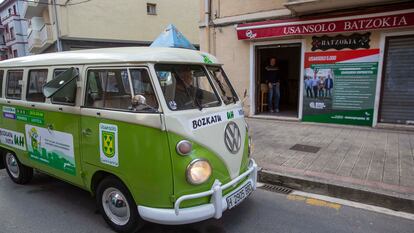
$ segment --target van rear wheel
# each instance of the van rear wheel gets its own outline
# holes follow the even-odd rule
[[[129,232],[136,232],[143,224],[143,220],[139,216],[136,204],[128,190],[124,184],[119,180],[114,177],[108,177],[103,180],[99,185],[97,189],[96,196],[96,200],[99,210],[103,216],[104,220],[108,223],[113,230],[124,233]]]
[[[7,172],[12,181],[18,184],[26,184],[32,180],[33,176],[33,169],[24,165],[20,162],[15,154],[9,151],[7,151],[3,157],[3,159],[6,169]]]

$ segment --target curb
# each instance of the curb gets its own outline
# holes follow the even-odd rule
[[[414,200],[400,196],[394,196],[371,191],[368,191],[342,185],[335,184],[305,177],[295,177],[263,169],[258,172],[258,179],[260,182],[284,186],[296,190],[313,193],[335,197],[348,200],[382,207],[398,211],[406,212],[414,214]]]

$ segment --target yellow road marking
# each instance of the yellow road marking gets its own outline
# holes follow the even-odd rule
[[[297,195],[293,195],[291,194],[286,197],[290,200],[299,201],[305,201],[306,199],[305,197]]]
[[[325,207],[334,209],[339,210],[341,207],[341,205],[336,203],[329,202],[317,199],[311,198],[307,198],[299,195],[295,195],[291,194],[287,196],[287,199],[295,201],[304,201],[306,204],[316,206]]]

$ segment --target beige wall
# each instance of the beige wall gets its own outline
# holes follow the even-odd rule
[[[162,31],[168,24],[173,23],[192,43],[199,44],[198,18],[199,10],[199,1],[193,0],[150,0],[146,1],[128,0],[117,1],[111,0],[100,0],[98,1],[92,1],[76,5],[58,6],[61,33],[61,37],[89,38],[93,39],[114,40],[147,41],[153,41]],[[157,15],[147,15],[146,2],[157,4]],[[57,3],[64,4],[67,0],[58,0]],[[52,12],[50,6],[48,12]]]
[[[259,12],[266,11],[281,9],[284,9],[283,3],[287,0],[211,0],[211,8],[212,18],[221,18],[240,15]],[[200,8],[200,21],[204,21],[204,12],[205,0],[199,0]]]
[[[212,29],[210,34],[211,38],[216,38],[211,40],[210,52],[219,58],[220,63],[224,64],[223,68],[229,77],[239,97],[243,98],[244,91],[247,90],[247,100],[244,107],[245,112],[248,113],[250,105],[249,101],[250,87],[250,60],[249,56],[250,42],[246,41],[238,41],[234,26],[230,26]],[[206,43],[205,29],[202,29],[200,44],[201,50],[205,51]]]

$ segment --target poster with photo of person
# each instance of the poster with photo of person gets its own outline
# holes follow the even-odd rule
[[[372,119],[374,106],[376,87],[379,52],[378,48],[377,49],[333,51],[323,52],[311,52],[305,53],[303,104],[303,112],[302,121],[329,123],[334,123],[358,125],[372,125]]]
[[[330,113],[332,109],[332,101],[334,85],[334,74],[332,69],[306,68],[304,78],[304,103],[306,110],[305,112],[308,114]]]

